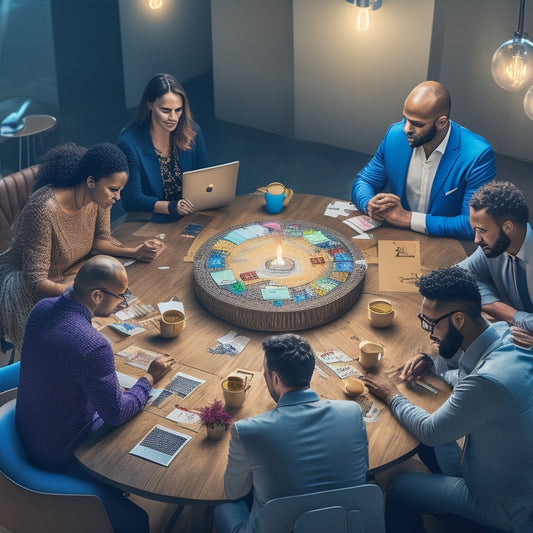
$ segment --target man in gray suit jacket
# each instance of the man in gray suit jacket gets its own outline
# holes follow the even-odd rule
[[[266,502],[274,498],[352,486],[365,483],[368,461],[367,435],[360,408],[357,402],[322,400],[309,387],[315,364],[314,354],[308,342],[298,335],[284,334],[263,340],[264,358],[264,377],[269,391],[277,406],[272,411],[236,422],[232,428],[228,462],[224,478],[227,498],[241,501],[219,505],[215,510],[216,533],[250,533],[265,529],[261,522],[261,511]],[[251,511],[243,499],[251,492],[253,499]]]

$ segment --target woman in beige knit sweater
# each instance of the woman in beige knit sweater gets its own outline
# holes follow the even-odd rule
[[[151,239],[136,247],[125,247],[110,235],[110,208],[117,201],[128,178],[128,168],[127,161],[121,150],[111,143],[101,143],[86,149],[70,143],[50,150],[42,160],[33,193],[19,217],[11,247],[0,256],[0,337],[12,343],[20,354],[27,316],[37,301],[43,298],[60,294],[69,286],[65,274],[74,264],[90,254],[99,253],[151,261],[158,253],[163,245],[159,240]]]

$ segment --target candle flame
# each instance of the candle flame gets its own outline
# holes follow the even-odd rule
[[[280,242],[277,246],[276,255],[276,259],[272,263],[279,266],[284,265],[284,261],[282,255],[282,246]]]

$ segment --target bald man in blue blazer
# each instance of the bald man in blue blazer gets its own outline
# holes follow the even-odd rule
[[[497,174],[493,149],[485,139],[450,120],[451,99],[448,91],[441,83],[428,81],[416,86],[407,97],[403,109],[403,121],[392,125],[372,159],[355,178],[352,189],[352,201],[363,211],[375,219],[387,222],[391,225],[437,236],[471,240],[474,235],[469,223],[469,201],[472,194],[484,184],[494,179]],[[388,185],[390,192],[383,192]]]

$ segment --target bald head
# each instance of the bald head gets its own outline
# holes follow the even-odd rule
[[[403,107],[417,113],[432,117],[444,116],[449,117],[451,108],[451,98],[449,92],[441,83],[434,81],[425,81],[415,87],[408,96]]]
[[[88,298],[93,290],[97,288],[103,288],[113,292],[123,292],[127,286],[127,274],[125,269],[121,263],[113,257],[103,255],[99,255],[89,259],[80,269],[74,281],[74,290],[79,298],[84,299]]]

